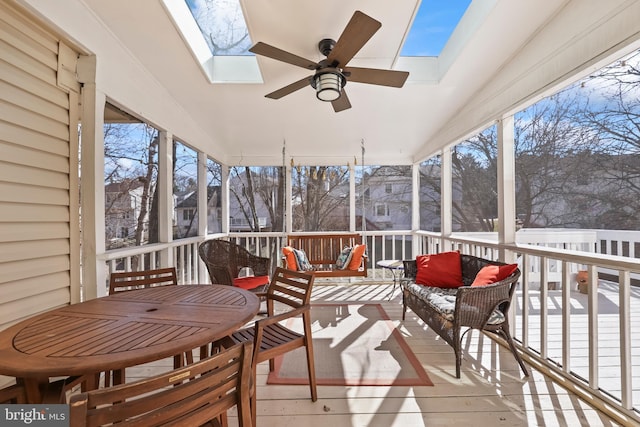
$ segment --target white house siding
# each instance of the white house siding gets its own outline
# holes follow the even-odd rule
[[[79,237],[78,154],[77,118],[79,85],[74,77],[78,54],[69,48],[58,38],[9,2],[0,2],[0,329],[4,328],[22,319],[50,309],[77,301],[79,294]]]

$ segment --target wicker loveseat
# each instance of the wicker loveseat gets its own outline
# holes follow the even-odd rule
[[[401,281],[403,292],[403,321],[408,307],[453,348],[456,359],[456,377],[460,379],[460,372],[462,357],[462,328],[475,329],[495,333],[505,340],[525,375],[529,376],[527,370],[515,347],[509,330],[508,311],[521,272],[518,268],[506,278],[497,282],[481,286],[470,286],[479,271],[485,266],[492,265],[505,266],[506,264],[469,255],[460,254],[463,286],[456,288],[442,288],[415,283],[417,272],[417,260],[404,260],[404,277]]]

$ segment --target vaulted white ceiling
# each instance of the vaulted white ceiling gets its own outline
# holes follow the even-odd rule
[[[96,80],[110,101],[169,130],[182,140],[228,164],[277,164],[282,158],[282,146],[286,141],[286,154],[302,164],[341,164],[360,156],[362,142],[366,148],[367,164],[405,164],[421,160],[446,145],[491,122],[518,103],[536,96],[604,59],[613,49],[638,43],[638,20],[631,22],[627,15],[638,11],[637,1],[611,0],[474,0],[439,58],[405,58],[398,55],[420,1],[416,0],[325,0],[321,3],[296,0],[241,0],[252,42],[262,41],[316,62],[323,58],[316,48],[321,38],[337,39],[356,9],[382,22],[382,27],[348,65],[410,71],[408,82],[401,89],[355,83],[346,84],[352,108],[336,114],[328,103],[318,101],[312,88],[304,88],[279,100],[266,99],[264,95],[310,74],[308,70],[264,57],[254,57],[263,82],[247,83],[211,83],[162,0],[22,0],[50,21],[89,54],[95,54],[98,69]],[[164,95],[146,95],[150,88],[158,88]]]

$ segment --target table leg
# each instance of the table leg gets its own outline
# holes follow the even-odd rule
[[[35,378],[17,378],[16,381],[19,384],[23,384],[25,388],[27,403],[34,404],[41,404],[43,399],[40,387],[41,381],[48,381],[48,379],[43,380]]]
[[[399,277],[398,279],[396,272],[396,269],[391,268],[387,268],[387,270],[391,272],[393,279],[393,286],[388,298],[388,300],[391,300],[392,299],[399,281]]]
[[[397,286],[398,284],[398,278],[396,272],[396,270],[393,270],[393,286],[391,294],[391,296],[392,298],[394,294]]]

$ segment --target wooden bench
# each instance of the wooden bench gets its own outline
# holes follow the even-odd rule
[[[357,244],[361,244],[362,238],[360,234],[353,233],[351,234],[295,234],[287,236],[287,245],[297,249],[303,250],[306,254],[310,263],[314,266],[313,274],[317,277],[367,277],[367,256],[363,254],[361,266],[358,270],[340,269],[336,266],[336,261],[342,250],[346,246],[353,247]]]

